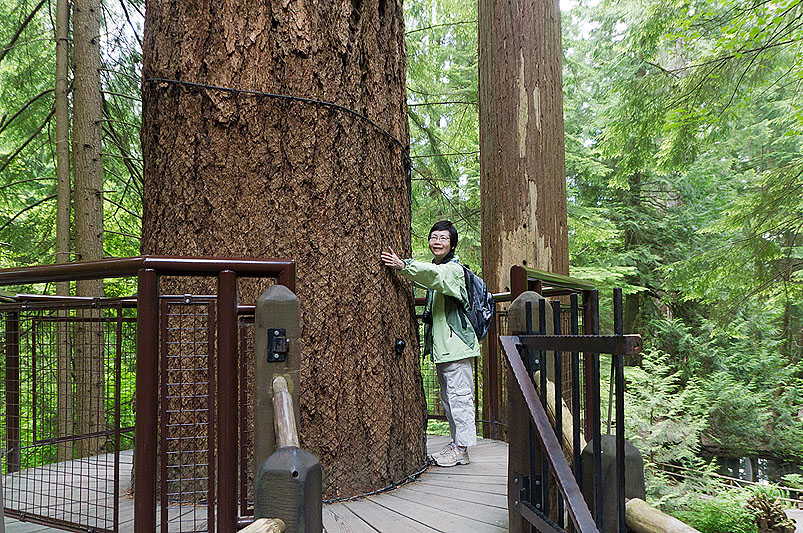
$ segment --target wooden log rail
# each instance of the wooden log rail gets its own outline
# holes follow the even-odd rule
[[[697,530],[687,525],[679,520],[652,507],[643,500],[637,498],[633,498],[626,503],[626,511],[627,525],[630,531],[637,533],[699,533]]]
[[[285,375],[275,376],[270,386],[273,394],[272,403],[273,408],[272,413],[276,446],[276,450],[259,465],[255,478],[254,497],[254,515],[256,519],[269,519],[281,524],[281,529],[252,529],[251,533],[284,531],[313,533],[322,531],[322,469],[318,458],[299,447],[299,441],[294,404]]]
[[[256,520],[248,526],[240,531],[240,533],[285,533],[286,527],[283,521],[279,519],[273,519],[261,518]]]
[[[274,418],[277,448],[282,448],[288,446],[300,447],[293,407],[292,397],[288,389],[288,385],[286,379],[282,376],[277,376],[274,380],[272,386],[273,390]]]

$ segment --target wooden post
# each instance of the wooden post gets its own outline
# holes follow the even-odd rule
[[[508,490],[509,528],[510,533],[530,533],[531,528],[528,522],[523,519],[518,509],[519,499],[530,489],[523,481],[529,479],[534,464],[536,470],[540,469],[541,457],[537,447],[535,457],[531,457],[530,449],[533,444],[530,439],[530,415],[522,393],[510,368],[508,374],[508,425],[509,445]],[[519,293],[508,309],[508,329],[514,334],[522,334],[527,330],[526,319],[526,304],[529,300],[535,313],[538,308],[538,300],[543,299],[537,293],[529,291]],[[547,306],[547,334],[552,334],[552,318],[551,308]],[[517,289],[521,282],[512,268],[510,272]],[[547,367],[547,376],[554,375],[554,367]]]
[[[299,340],[300,318],[299,301],[295,294],[283,285],[272,285],[257,299],[255,313],[255,327],[254,440],[254,463],[257,467],[277,449],[274,422],[273,382],[277,376],[283,376],[286,385],[285,390],[291,399],[294,420],[299,420],[299,383],[300,361]],[[289,345],[283,361],[268,361],[268,330],[279,331],[283,329]]]
[[[255,463],[258,467],[255,478],[255,518],[280,518],[289,532],[322,532],[322,470],[318,458],[299,447],[297,424],[299,417],[300,359],[299,342],[299,302],[294,293],[283,285],[273,285],[257,299],[255,314],[255,405],[254,409]]]
[[[283,376],[277,376],[272,384],[275,419],[275,428],[278,450],[260,464],[255,477],[254,500],[254,518],[278,518],[286,527],[287,533],[319,533],[323,530],[322,521],[322,470],[320,462],[317,457],[298,447],[298,441],[292,399],[287,389],[287,382]]]

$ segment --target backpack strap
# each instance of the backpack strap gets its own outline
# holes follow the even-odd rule
[[[460,265],[463,270],[464,276],[464,284],[466,288],[466,292],[468,299],[469,309],[471,309],[472,301],[472,296],[470,288],[468,284],[468,268],[456,259],[453,258],[449,261]],[[452,297],[455,301],[462,328],[465,330],[468,324],[467,317],[463,304],[457,297]]]

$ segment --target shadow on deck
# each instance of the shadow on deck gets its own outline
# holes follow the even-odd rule
[[[508,519],[506,491],[508,444],[497,441],[480,439],[477,446],[470,448],[471,463],[450,468],[431,467],[415,481],[390,492],[372,496],[356,501],[324,505],[324,525],[326,533],[346,533],[445,532],[500,533],[508,530]],[[131,476],[125,475],[121,481],[118,531],[122,533],[133,532],[133,500],[125,495]],[[194,515],[205,508],[175,506],[168,521],[178,529],[186,530],[188,522],[204,523]],[[6,517],[6,533],[32,533],[58,530],[52,527],[14,520]],[[428,436],[428,453],[436,452],[448,442],[448,437]],[[131,451],[121,452],[121,472],[130,473]],[[69,477],[69,472],[64,463],[60,463],[59,477]],[[38,504],[48,497],[32,488],[31,492],[39,492]],[[40,487],[46,486],[48,477],[43,474]],[[81,468],[81,461],[73,461],[74,468]]]

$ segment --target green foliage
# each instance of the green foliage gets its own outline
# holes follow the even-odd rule
[[[707,424],[705,415],[706,397],[695,379],[684,384],[679,373],[670,366],[668,354],[657,350],[651,350],[644,354],[643,367],[626,368],[626,433],[629,439],[649,461],[657,463],[669,463],[698,467],[703,465],[697,457],[700,445],[700,436]]]
[[[429,419],[427,425],[426,431],[428,435],[433,435],[450,436],[450,431],[448,421],[443,420],[439,420]]]
[[[408,78],[407,83],[412,168],[413,252],[426,256],[426,238],[433,222],[447,218],[456,224],[460,232],[459,254],[462,261],[479,274],[481,269],[480,246],[479,151],[477,93],[477,4],[462,0],[423,0],[405,4],[407,34]]]
[[[799,474],[787,474],[782,477],[783,482],[786,486],[797,489],[803,489],[803,475]]]
[[[55,75],[54,14],[55,4],[45,4],[35,14],[4,57],[0,61],[0,268],[55,262],[55,213],[56,205],[54,92]],[[129,256],[138,255],[142,205],[142,168],[139,130],[141,119],[140,91],[141,47],[140,36],[143,4],[140,0],[127,0],[123,3],[108,3],[103,6],[102,59],[101,78],[104,101],[102,129],[104,137],[104,253],[108,256]],[[0,5],[0,43],[4,48],[37,3],[21,1]],[[132,294],[132,284],[113,282],[106,287],[107,295],[116,296]],[[43,286],[44,292],[53,292],[54,286]]]
[[[730,491],[710,498],[700,497],[689,499],[686,509],[675,512],[677,517],[702,533],[757,533],[757,528],[754,515],[745,508],[749,492],[745,491]]]
[[[646,348],[643,377],[632,371],[627,411],[633,431],[648,454],[665,452],[654,443],[676,442],[649,409],[650,393],[659,395],[658,405],[671,412],[674,404],[664,399],[689,391],[694,444],[729,453],[759,452],[791,456],[800,454],[802,386],[801,241],[801,103],[795,88],[801,77],[801,7],[799,1],[744,5],[728,0],[713,2],[583,2],[563,14],[565,109],[571,274],[592,279],[602,286],[625,286],[625,329],[643,334]],[[694,456],[694,451],[678,444],[678,457]]]

